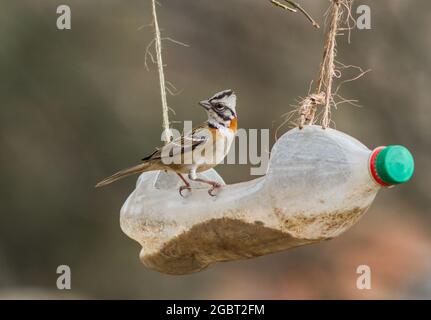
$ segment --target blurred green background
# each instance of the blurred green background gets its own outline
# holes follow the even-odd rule
[[[122,233],[119,226],[119,209],[134,187],[135,179],[129,178],[105,189],[94,190],[95,182],[121,168],[134,164],[160,144],[161,112],[156,67],[147,72],[144,65],[145,50],[152,38],[150,0],[58,1],[4,0],[0,12],[0,298],[173,298],[314,299],[431,298],[431,167],[430,92],[431,70],[431,2],[423,0],[356,1],[354,6],[367,3],[371,8],[372,30],[353,30],[350,46],[344,36],[338,39],[338,59],[373,71],[363,78],[343,86],[342,95],[360,100],[361,108],[342,104],[333,114],[336,128],[354,136],[371,148],[387,144],[403,144],[411,150],[416,159],[416,174],[409,184],[380,192],[374,204],[362,220],[344,235],[331,241],[254,259],[218,264],[201,273],[184,276],[168,276],[147,269],[138,261],[139,245]],[[310,80],[315,79],[322,54],[324,30],[314,30],[302,15],[288,13],[272,6],[265,0],[160,0],[159,17],[164,36],[189,44],[188,48],[164,41],[166,76],[182,93],[168,98],[174,121],[191,120],[198,124],[206,118],[196,103],[222,89],[231,88],[237,92],[240,128],[270,128],[272,135],[298,97],[306,95]],[[217,170],[229,184],[251,179],[248,165],[222,165]],[[56,28],[56,7],[61,4],[70,5],[72,12],[72,30],[61,31]],[[65,292],[56,289],[57,265],[68,264],[72,271],[72,290]],[[372,270],[372,290],[356,290],[356,266],[368,264]],[[323,14],[330,3],[326,0],[298,0],[323,26]]]

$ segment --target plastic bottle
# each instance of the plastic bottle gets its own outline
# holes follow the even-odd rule
[[[302,222],[294,234],[298,236],[307,237],[315,235],[317,229],[322,236],[334,237],[338,235],[357,220],[371,204],[379,190],[383,187],[407,182],[413,176],[414,162],[411,154],[404,146],[393,146],[381,147],[371,150],[356,139],[339,131],[331,129],[323,129],[317,126],[308,126],[301,130],[295,129],[288,132],[278,140],[273,149],[269,169],[266,179],[266,184],[272,199],[272,204],[286,220],[287,230]],[[331,228],[336,224],[340,228]]]
[[[179,179],[173,174],[161,172],[148,172],[141,175],[135,190],[126,201],[121,211],[121,226],[124,232],[142,245],[141,259],[144,264],[164,273],[181,274],[198,271],[215,262],[254,257],[336,237],[355,224],[370,206],[379,190],[386,186],[407,182],[412,176],[414,169],[413,157],[407,149],[401,146],[381,147],[371,150],[354,138],[337,130],[322,128],[318,126],[307,126],[302,129],[293,129],[284,134],[273,147],[267,175],[247,182],[223,186],[217,197],[209,197],[206,188],[193,190],[187,198],[180,197],[178,193]],[[213,169],[203,174],[209,178],[223,181]]]

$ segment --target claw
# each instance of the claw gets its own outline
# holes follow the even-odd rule
[[[182,192],[185,190],[189,190],[187,191],[191,192],[191,187],[189,186],[182,186],[179,188],[179,192],[180,196],[184,198],[185,197]]]
[[[208,194],[213,197],[217,195],[218,192],[215,193],[215,194],[212,192],[217,191],[221,188],[221,185],[217,183],[214,183],[211,189],[208,190]]]

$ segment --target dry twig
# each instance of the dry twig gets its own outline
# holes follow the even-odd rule
[[[315,21],[309,13],[297,3],[293,1],[289,0],[284,0],[288,5],[283,4],[280,2],[276,0],[269,0],[272,4],[278,7],[288,11],[296,13],[298,11],[299,11],[304,14],[307,19],[312,23],[315,28],[320,28],[319,24]]]

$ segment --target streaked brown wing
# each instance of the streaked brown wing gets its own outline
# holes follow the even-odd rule
[[[191,152],[199,146],[205,143],[209,138],[209,132],[205,123],[193,129],[192,131],[185,135],[180,136],[164,146],[165,147],[157,148],[153,153],[146,157],[141,160],[144,161],[157,160],[162,158],[162,152],[163,148],[168,148],[169,152],[169,156],[172,157],[180,153],[184,153]]]

